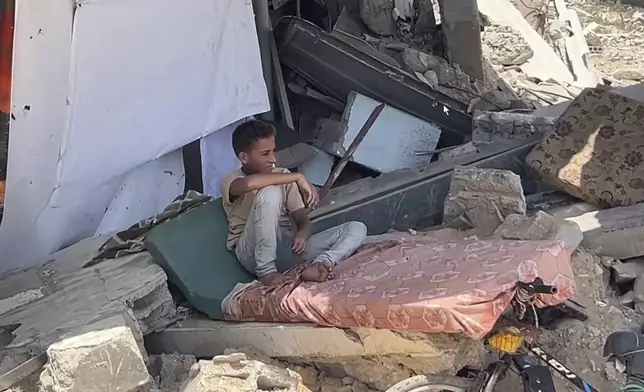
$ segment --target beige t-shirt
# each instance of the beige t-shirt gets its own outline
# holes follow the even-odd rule
[[[239,169],[225,176],[221,183],[221,191],[223,207],[228,219],[228,231],[227,246],[231,251],[235,246],[244,229],[255,195],[257,191],[250,192],[238,198],[231,202],[230,197],[230,185],[235,179],[247,176]],[[281,185],[284,193],[284,204],[282,207],[282,212],[281,225],[287,227],[291,226],[290,213],[305,208],[305,206],[296,184],[292,183],[287,185]],[[290,173],[289,169],[281,168],[274,168],[273,173]]]

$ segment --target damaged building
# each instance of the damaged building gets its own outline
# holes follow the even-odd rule
[[[441,374],[469,380],[490,362],[487,339],[515,302],[518,285],[541,279],[557,290],[531,298],[530,309],[569,309],[571,301],[598,331],[585,332],[583,323],[548,329],[542,342],[576,372],[592,368],[588,380],[599,390],[615,389],[620,380],[603,367],[601,345],[608,334],[644,319],[644,183],[640,177],[644,163],[644,88],[634,70],[609,73],[593,63],[615,36],[575,2],[491,0],[297,0],[119,1],[6,0],[0,22],[0,82],[0,96],[12,97],[0,110],[11,118],[0,136],[6,145],[0,157],[0,392],[126,391],[197,392],[215,391],[384,392],[412,376]],[[369,236],[355,253],[333,267],[333,278],[322,282],[304,282],[300,276],[311,260],[284,271],[284,285],[262,285],[226,247],[228,225],[219,187],[224,175],[241,167],[230,140],[236,126],[259,118],[276,129],[276,165],[302,174],[320,191],[320,205],[307,212],[315,233],[352,221],[363,222]]]

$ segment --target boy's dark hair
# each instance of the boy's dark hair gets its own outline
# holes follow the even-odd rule
[[[233,149],[236,155],[242,152],[247,152],[257,140],[264,139],[276,135],[276,130],[274,126],[265,122],[258,120],[252,120],[238,125],[233,133],[232,138]]]

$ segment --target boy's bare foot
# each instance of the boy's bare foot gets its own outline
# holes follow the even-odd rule
[[[302,281],[319,282],[323,282],[327,280],[331,279],[332,266],[330,264],[319,262],[315,262],[302,271],[301,276]]]

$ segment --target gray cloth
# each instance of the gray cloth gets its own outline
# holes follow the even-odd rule
[[[318,262],[330,262],[334,265],[354,253],[363,243],[366,237],[366,226],[360,222],[349,222],[313,235],[308,242],[308,251],[306,255],[300,256],[294,254],[291,248],[294,234],[291,229],[280,226],[280,218],[284,204],[283,193],[279,187],[269,186],[257,192],[247,219],[245,228],[235,247],[235,254],[246,270],[259,277],[278,271],[282,272],[309,259]]]

